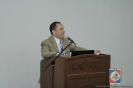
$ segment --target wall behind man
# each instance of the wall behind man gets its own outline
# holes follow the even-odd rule
[[[1,0],[0,3],[0,71],[0,88],[39,88],[38,80],[40,73],[40,61],[42,60],[41,53],[41,49],[40,44],[42,41],[50,36],[49,27],[50,24],[55,21],[61,21],[64,26],[66,31],[66,35],[70,36],[76,43],[78,45],[88,49],[100,49],[104,53],[111,55],[111,68],[122,68],[122,85],[132,85],[133,79],[129,78],[133,75],[133,71],[131,70],[133,58],[132,54],[133,50],[133,24],[132,26],[133,20],[133,0],[69,0],[65,1],[57,0],[58,1],[52,0]]]

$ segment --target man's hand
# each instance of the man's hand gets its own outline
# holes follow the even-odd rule
[[[102,52],[99,50],[95,50],[94,53],[96,55],[98,55]]]

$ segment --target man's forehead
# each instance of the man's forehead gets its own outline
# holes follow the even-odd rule
[[[62,27],[64,26],[60,23],[59,23],[55,25],[57,25],[57,27]]]

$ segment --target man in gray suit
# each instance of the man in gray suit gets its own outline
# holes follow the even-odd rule
[[[47,39],[43,41],[42,40],[41,47],[41,54],[44,59],[47,59],[51,57],[56,56],[62,51],[62,48],[64,48],[69,44],[69,40],[68,39],[64,37],[65,31],[63,25],[59,22],[53,22],[50,26],[50,31],[52,36],[51,36]],[[61,56],[66,57],[70,57],[70,52],[72,51],[76,51],[87,50],[87,49],[76,46],[73,44],[72,44],[67,48],[66,49],[61,55]],[[99,50],[96,50],[95,53],[100,52]]]

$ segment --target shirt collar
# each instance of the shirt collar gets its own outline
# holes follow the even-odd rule
[[[60,44],[60,40],[62,43],[62,40],[57,38],[53,36],[53,37],[58,44]]]

